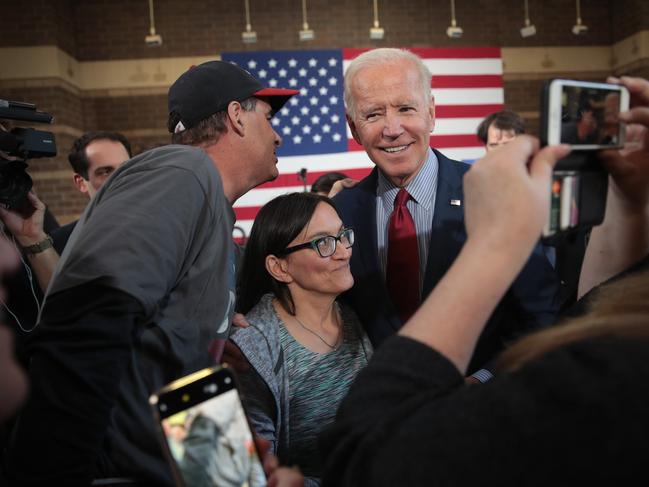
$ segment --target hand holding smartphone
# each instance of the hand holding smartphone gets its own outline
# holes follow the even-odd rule
[[[171,383],[150,398],[154,413],[160,424],[160,436],[163,449],[168,456],[177,485],[189,487],[262,487],[266,485],[266,478],[239,395],[232,372],[226,367],[219,366],[202,370]]]
[[[558,162],[554,170],[552,186],[550,216],[543,233],[545,238],[597,225],[603,221],[606,202],[608,175],[600,165],[595,151],[622,147],[625,142],[625,125],[618,120],[618,113],[628,110],[630,97],[627,88],[620,85],[561,79],[547,81],[543,88],[541,102],[541,123],[540,134],[543,145],[569,144],[573,151],[570,155]]]

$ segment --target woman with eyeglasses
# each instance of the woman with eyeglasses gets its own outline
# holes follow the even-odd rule
[[[370,344],[354,312],[337,301],[338,296],[354,284],[349,265],[354,239],[353,229],[344,227],[336,209],[328,198],[312,193],[293,193],[276,198],[265,205],[258,213],[248,241],[239,278],[237,305],[239,311],[245,313],[249,327],[237,329],[231,337],[250,364],[249,372],[239,375],[247,411],[254,428],[259,435],[271,441],[272,449],[282,464],[299,466],[306,478],[306,485],[319,485],[322,465],[317,446],[317,437],[320,431],[333,422],[337,408],[357,374],[367,363],[372,352]]]

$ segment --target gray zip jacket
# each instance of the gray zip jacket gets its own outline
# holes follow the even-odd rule
[[[242,388],[242,400],[251,423],[256,433],[271,442],[271,450],[280,460],[283,465],[292,465],[289,455],[289,390],[288,373],[285,366],[283,350],[280,341],[280,329],[283,325],[272,305],[273,298],[272,294],[266,294],[252,310],[245,316],[250,326],[246,328],[234,328],[230,339],[239,347],[251,366],[251,371],[237,375]],[[353,322],[361,326],[353,310],[341,304],[341,314],[343,323]],[[319,479],[307,477],[305,481],[305,487],[321,485]],[[362,335],[365,349],[371,351],[372,347],[364,331]]]

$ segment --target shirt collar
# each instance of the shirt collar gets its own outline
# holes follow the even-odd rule
[[[434,152],[429,148],[427,152],[426,160],[423,166],[414,178],[405,188],[414,200],[428,211],[432,208],[434,195],[437,182],[437,176],[438,160]],[[380,197],[386,213],[391,213],[394,207],[394,201],[400,188],[395,185],[378,169],[378,178],[377,195]]]

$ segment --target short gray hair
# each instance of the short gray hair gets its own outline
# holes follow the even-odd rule
[[[354,78],[363,68],[378,66],[391,63],[405,59],[410,60],[418,70],[421,84],[422,93],[427,104],[431,101],[431,85],[432,75],[419,56],[407,50],[394,48],[378,48],[366,52],[358,56],[351,62],[346,71],[344,77],[344,99],[347,112],[353,120],[356,116],[356,109],[351,89]]]
[[[177,133],[172,133],[172,143],[177,144],[207,147],[217,143],[221,135],[227,132],[226,117],[227,113],[227,109],[213,114],[202,120],[192,127]],[[240,102],[241,106],[244,111],[252,111],[256,109],[257,98],[251,97]],[[171,119],[169,123],[175,125]]]

